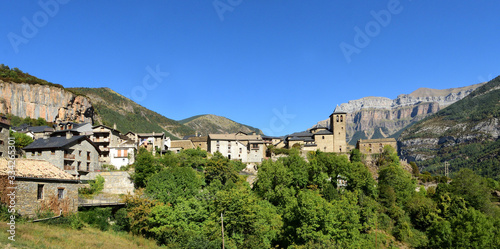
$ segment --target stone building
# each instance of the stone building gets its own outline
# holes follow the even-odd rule
[[[192,141],[190,140],[171,140],[170,143],[170,147],[166,148],[170,151],[174,151],[172,152],[178,153],[182,150],[187,149],[194,149],[195,147]]]
[[[299,132],[291,134],[285,137],[285,143],[287,148],[291,148],[296,144],[301,146],[301,150],[306,151],[312,151],[319,150],[325,152],[345,153],[350,151],[346,141],[346,113],[342,111],[337,107],[334,112],[330,116],[330,127],[316,127],[304,132]]]
[[[114,146],[110,146],[109,149],[110,164],[114,166],[118,169],[122,167],[130,165],[135,162],[135,155],[137,148],[137,146],[134,141],[130,140],[127,136],[120,135],[121,140],[119,144]]]
[[[65,136],[54,136],[38,139],[22,149],[26,152],[26,157],[30,159],[44,160],[51,163],[60,169],[65,171],[73,175],[87,174],[89,172],[100,170],[99,158],[100,152],[99,148],[85,136],[75,136],[72,132],[67,131]]]
[[[392,147],[397,151],[397,141],[393,138],[384,138],[382,139],[361,139],[357,141],[356,147],[361,153],[366,154],[373,154],[382,153],[383,151],[384,146],[388,145]]]
[[[15,192],[16,212],[27,217],[34,217],[38,211],[51,211],[56,215],[77,212],[78,206],[78,193],[79,181],[73,176],[65,172],[48,162],[40,160],[24,159],[16,159],[15,164]],[[0,158],[0,193],[2,193],[0,197],[2,203],[9,203],[10,199],[8,195],[12,186],[8,180],[9,171],[12,171],[8,167],[8,160],[4,158]]]
[[[6,119],[8,118],[2,117],[0,117],[0,157],[6,157],[8,154],[8,142],[10,134],[9,130],[10,126],[10,121]]]
[[[165,148],[165,135],[163,132],[159,133],[151,132],[153,133],[137,133],[136,135],[136,139],[134,140],[138,141],[140,147],[146,148],[146,149],[154,154],[159,150],[160,151],[164,151],[168,148]]]
[[[112,128],[102,125],[99,125],[92,127],[92,134],[89,139],[100,148],[99,149],[101,152],[99,162],[102,164],[110,164],[111,159],[110,156],[110,147],[117,146],[120,142],[120,132],[114,128],[117,127]]]
[[[260,135],[248,135],[242,132],[230,134],[208,134],[208,152],[212,153],[219,152],[228,159],[239,160],[245,163],[256,162],[261,162],[265,156],[265,150],[264,141]]]
[[[192,137],[187,138],[192,142],[194,147],[197,148],[199,147],[202,151],[203,150],[207,151],[208,147],[208,136],[196,136]]]

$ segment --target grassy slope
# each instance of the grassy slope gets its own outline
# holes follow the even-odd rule
[[[478,135],[478,132],[471,130],[474,126],[481,122],[500,118],[500,76],[491,81],[476,90],[465,98],[430,116],[410,127],[399,137],[402,140],[417,138],[436,138],[451,137],[455,138],[460,137]],[[450,170],[454,171],[460,168],[465,167],[471,168],[483,176],[500,179],[500,140],[493,140],[486,136],[478,136],[476,139],[462,143],[451,145],[444,143],[433,150],[423,149],[422,153],[429,153],[435,156],[431,159],[417,163],[428,171],[439,174],[443,174],[443,165],[446,160],[450,163]]]
[[[262,134],[262,131],[260,129],[256,128],[236,122],[227,118],[220,116],[207,114],[203,115],[199,115],[188,118],[187,119],[179,120],[179,122],[188,126],[197,131],[202,133],[202,135],[206,135],[212,133],[234,133],[239,131],[250,132],[255,132],[258,134]]]
[[[84,228],[81,230],[76,230],[66,227],[36,223],[32,223],[16,224],[16,233],[15,242],[8,240],[7,226],[6,222],[0,222],[0,229],[2,232],[0,238],[0,245],[4,248],[10,248],[6,245],[10,244],[11,248],[62,248],[66,249],[97,248],[138,248],[159,248],[154,241],[148,240],[144,238],[124,233],[118,233],[109,231],[103,232],[94,228]]]
[[[140,105],[125,97],[107,88],[71,88],[71,90],[88,96],[92,101],[93,105],[101,119],[102,123],[111,127],[115,122],[117,125],[117,129],[124,133],[129,131],[140,132],[165,132],[169,136],[175,139],[179,136],[194,134],[194,130],[174,120],[165,117]]]

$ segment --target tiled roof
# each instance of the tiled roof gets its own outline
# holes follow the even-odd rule
[[[361,139],[357,141],[360,143],[374,143],[391,142],[395,142],[397,141],[393,138],[382,138],[380,139]]]
[[[313,135],[331,135],[334,134],[330,131],[326,130],[322,130],[317,132]]]
[[[191,140],[173,140],[172,139],[170,148],[182,148],[187,149],[194,148],[194,146]]]
[[[208,141],[208,137],[207,136],[203,136],[201,137],[190,137],[189,140],[191,140],[193,142],[206,142]]]
[[[40,178],[57,179],[76,180],[76,178],[70,174],[58,168],[52,164],[46,161],[40,160],[26,159],[16,158],[15,161],[15,176],[20,177]],[[0,175],[7,175],[9,171],[11,171],[8,167],[8,160],[5,158],[0,158]]]

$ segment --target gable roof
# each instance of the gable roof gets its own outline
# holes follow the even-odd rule
[[[78,142],[78,141],[87,140],[90,144],[94,146],[94,147],[100,154],[100,151],[98,147],[91,141],[85,136],[72,136],[72,137],[68,139],[64,136],[60,136],[62,137],[50,137],[45,139],[43,138],[38,139],[33,142],[27,146],[22,149],[25,150],[38,150],[57,149],[72,145]]]
[[[76,178],[70,174],[58,168],[49,162],[41,160],[27,159],[20,158],[16,158],[15,169],[15,176],[18,177],[43,178],[48,179],[55,179],[76,180]],[[0,158],[0,175],[8,175],[10,170],[8,167],[8,160],[5,158]]]
[[[28,129],[26,130],[32,131],[34,133],[42,133],[48,131],[46,132],[50,132],[54,131],[54,129],[48,126],[31,126],[26,128]]]

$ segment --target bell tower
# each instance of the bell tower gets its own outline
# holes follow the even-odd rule
[[[334,111],[330,116],[330,129],[333,134],[333,150],[334,152],[343,153],[347,152],[346,133],[346,115],[347,113],[340,110],[338,104]]]

